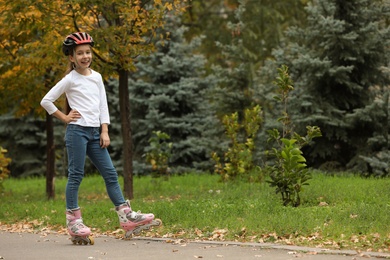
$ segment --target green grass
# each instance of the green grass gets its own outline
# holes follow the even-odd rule
[[[134,210],[153,213],[163,220],[164,226],[149,235],[194,239],[232,240],[258,242],[291,243],[296,245],[319,246],[330,248],[343,248],[382,251],[390,251],[390,179],[365,179],[353,176],[339,176],[333,177],[315,173],[310,183],[302,193],[302,205],[297,208],[282,206],[281,199],[268,184],[249,183],[227,184],[219,182],[219,176],[190,174],[183,176],[173,176],[167,181],[158,180],[145,177],[134,179],[134,199],[131,203]],[[65,200],[64,195],[66,179],[56,179],[56,200],[48,201],[45,197],[45,181],[42,177],[33,179],[9,179],[4,182],[4,192],[0,196],[0,221],[3,225],[18,222],[34,222],[38,230],[48,226],[55,229],[63,229],[65,222]],[[79,203],[82,208],[84,221],[96,233],[111,233],[119,228],[118,219],[105,190],[103,179],[99,176],[91,176],[84,179],[80,188]]]

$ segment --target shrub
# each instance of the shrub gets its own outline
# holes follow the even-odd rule
[[[161,176],[168,177],[169,175],[169,170],[168,163],[171,156],[172,143],[165,142],[170,139],[169,135],[163,132],[159,131],[153,131],[153,136],[149,140],[150,148],[149,146],[146,155],[146,161],[151,164],[152,170],[152,177],[163,177]]]
[[[310,180],[311,176],[306,167],[306,160],[302,153],[301,148],[311,142],[313,138],[321,136],[321,132],[318,127],[307,126],[307,134],[303,137],[292,131],[292,124],[287,109],[287,101],[289,93],[293,89],[291,80],[288,73],[288,67],[282,66],[279,70],[279,76],[275,83],[278,87],[278,95],[274,98],[283,104],[284,109],[283,116],[277,120],[282,123],[283,129],[281,134],[278,129],[268,130],[269,137],[268,141],[272,141],[276,143],[276,147],[266,153],[276,159],[274,165],[268,166],[271,180],[268,181],[271,187],[276,187],[276,193],[280,193],[282,197],[283,205],[291,205],[295,207],[300,206],[300,193],[304,185],[308,185],[308,180]]]
[[[215,172],[221,176],[222,181],[235,180],[239,178],[249,181],[262,181],[262,171],[260,167],[254,164],[253,157],[253,153],[255,146],[254,139],[260,127],[262,121],[261,110],[260,106],[256,106],[251,109],[246,109],[243,122],[240,125],[237,112],[230,115],[225,115],[223,119],[223,123],[225,127],[227,135],[230,141],[230,145],[223,158],[224,162],[221,162],[221,158],[215,152],[212,154],[212,158],[215,162]]]
[[[3,181],[9,177],[10,172],[8,168],[8,166],[11,161],[11,159],[6,157],[5,154],[7,151],[8,150],[4,149],[0,146],[0,192],[2,192],[4,188],[3,187]]]

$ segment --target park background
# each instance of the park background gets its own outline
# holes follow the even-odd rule
[[[295,1],[238,0],[186,1],[48,1],[1,1],[0,8],[1,15],[0,146],[7,150],[1,154],[12,161],[2,159],[8,174],[2,174],[1,185],[6,178],[46,177],[46,194],[50,199],[56,196],[54,177],[66,177],[66,172],[63,139],[65,127],[61,122],[48,116],[39,104],[42,97],[64,75],[67,61],[61,54],[61,46],[64,36],[75,31],[86,31],[92,35],[95,41],[93,69],[101,72],[105,80],[111,118],[110,132],[111,142],[110,152],[118,172],[124,180],[124,190],[128,198],[136,198],[133,176],[171,177],[189,174],[218,176],[220,182],[268,183],[280,188],[277,182],[288,169],[281,161],[287,145],[278,141],[284,137],[299,144],[288,143],[300,152],[297,164],[292,167],[292,179],[310,185],[310,175],[339,176],[351,175],[365,180],[387,181],[390,173],[389,130],[390,117],[389,94],[390,73],[389,66],[389,24],[390,4],[388,0],[363,0],[343,1],[331,0]],[[321,134],[312,139],[307,135],[309,126],[320,128]],[[96,175],[96,169],[87,163],[85,175]],[[282,93],[283,82],[277,82],[280,78],[288,80],[287,91]],[[381,191],[387,201],[390,192],[386,186]],[[381,209],[389,216],[388,203]],[[245,115],[252,112],[252,117],[246,120]]]

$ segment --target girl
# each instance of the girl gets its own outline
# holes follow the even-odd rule
[[[154,214],[143,214],[132,211],[129,201],[125,201],[118,182],[118,176],[107,150],[110,143],[108,128],[110,121],[105,90],[101,75],[97,72],[91,69],[93,40],[89,34],[84,32],[77,32],[69,35],[64,40],[62,49],[64,54],[68,57],[70,63],[67,75],[52,88],[44,97],[41,102],[41,106],[50,114],[67,124],[65,139],[68,157],[68,179],[66,187],[66,219],[68,231],[74,244],[94,244],[93,240],[90,236],[91,230],[83,224],[80,208],[78,204],[78,190],[84,175],[85,159],[87,155],[98,170],[104,179],[108,195],[114,205],[122,227],[126,231],[126,238],[133,233],[137,234],[142,230],[162,223],[158,220],[154,220]],[[70,111],[64,114],[53,103],[65,92]]]

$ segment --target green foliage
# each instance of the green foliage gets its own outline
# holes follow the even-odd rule
[[[117,112],[120,97],[131,101],[134,157],[134,172],[142,175],[142,158],[153,131],[161,130],[169,134],[174,145],[171,160],[173,168],[211,170],[210,153],[220,148],[225,149],[227,145],[221,141],[222,126],[213,115],[216,110],[219,117],[237,111],[240,119],[247,108],[259,103],[265,112],[263,129],[277,128],[275,112],[285,104],[268,102],[270,89],[257,89],[257,69],[263,65],[272,48],[283,46],[273,52],[277,65],[288,63],[295,85],[289,100],[289,115],[281,115],[281,122],[294,121],[294,131],[303,132],[308,124],[320,126],[324,136],[312,146],[304,146],[302,150],[309,166],[325,168],[330,165],[362,172],[366,176],[389,176],[389,101],[385,94],[389,92],[389,3],[383,0],[319,1],[274,0],[248,1],[193,0],[184,16],[182,24],[190,24],[190,29],[166,25],[164,30],[156,30],[171,1],[162,1],[167,8],[158,5],[152,8],[143,1],[98,1],[93,3],[78,1],[57,2],[45,0],[36,5],[27,5],[22,1],[1,1],[3,44],[1,49],[0,88],[0,111],[6,113],[15,106],[19,107],[17,115],[27,115],[30,119],[12,120],[6,115],[0,119],[0,144],[8,150],[13,161],[10,166],[12,176],[44,175],[44,127],[42,122],[29,115],[30,111],[43,116],[39,101],[44,94],[63,74],[67,60],[61,55],[60,47],[65,33],[70,33],[76,28],[89,31],[96,39],[94,67],[105,76],[116,74],[121,69],[132,69],[137,66],[138,71],[132,74],[129,85],[131,98],[119,93],[119,84],[112,84],[107,91],[113,120],[109,130],[112,142],[110,150],[118,170],[122,174],[123,141],[120,128],[120,115],[127,115],[127,111]],[[56,126],[58,143],[63,143],[63,126]],[[257,138],[256,147],[265,147],[265,142],[266,138]],[[212,64],[217,65],[212,77],[205,77]],[[63,146],[56,150],[58,159],[63,158]],[[161,41],[157,34],[169,36],[171,41]],[[300,26],[290,28],[284,38],[283,33],[287,25]],[[115,31],[119,38],[112,38],[106,31]],[[149,58],[144,58],[154,49],[158,52]],[[274,66],[267,71],[268,76],[276,72]],[[57,168],[61,170],[61,159],[56,161]],[[301,8],[309,2],[304,15]],[[193,35],[206,35],[202,39]],[[215,77],[220,83],[216,88]],[[60,33],[56,28],[65,28]],[[199,55],[199,51],[208,55]]]
[[[7,150],[0,146],[0,192],[2,192],[4,188],[3,185],[4,180],[8,178],[10,174],[9,167],[8,167],[12,160],[10,158],[6,157]]]
[[[300,194],[304,185],[308,185],[308,181],[311,179],[311,175],[307,168],[306,160],[301,149],[303,146],[309,144],[313,138],[321,136],[321,130],[317,127],[307,126],[307,134],[303,137],[292,131],[292,124],[287,109],[289,92],[293,90],[293,85],[286,66],[283,66],[278,69],[279,75],[275,83],[278,88],[279,95],[274,98],[284,105],[283,116],[279,120],[283,126],[283,132],[281,135],[278,129],[268,130],[269,137],[268,141],[272,141],[276,143],[276,147],[266,153],[276,159],[275,164],[268,167],[271,180],[268,181],[271,187],[276,187],[276,192],[281,194],[284,206],[291,205],[297,208],[301,203]]]
[[[292,27],[286,31],[285,46],[277,49],[273,52],[275,57],[277,67],[286,64],[290,69],[291,75],[296,86],[290,97],[289,107],[296,131],[304,131],[307,124],[320,126],[323,136],[313,146],[305,147],[304,152],[309,166],[332,171],[349,169],[354,172],[364,172],[369,174],[372,170],[370,164],[360,156],[375,157],[377,152],[389,149],[388,142],[379,141],[389,133],[388,119],[383,113],[388,113],[388,108],[380,108],[374,104],[378,99],[383,100],[383,95],[390,83],[389,70],[389,52],[390,28],[388,22],[390,15],[388,1],[354,0],[349,1],[327,0],[310,1],[306,9],[308,16],[306,25],[301,27]],[[367,145],[370,141],[375,141],[375,146]]]
[[[374,154],[370,156],[361,156],[362,159],[369,164],[372,169],[372,173],[367,176],[373,175],[371,176],[380,177],[389,177],[390,175],[390,152],[389,150],[385,150],[383,151],[379,151]],[[365,176],[364,174],[361,175]]]
[[[35,175],[44,175],[45,171],[45,134],[44,121],[35,119],[37,118],[26,116],[18,118],[15,118],[12,113],[7,113],[9,114],[0,115],[0,140],[1,146],[8,150],[8,154],[13,160],[10,165],[11,175],[14,177],[23,177]]]
[[[223,119],[223,123],[226,130],[226,134],[230,141],[230,145],[224,155],[223,162],[216,152],[213,152],[212,157],[215,162],[215,168],[214,172],[221,176],[222,181],[233,181],[239,179],[243,179],[249,181],[261,181],[263,178],[261,168],[254,164],[253,154],[255,147],[255,137],[260,128],[262,122],[261,109],[258,105],[250,109],[246,109],[243,122],[240,125],[237,112],[230,115],[225,115]]]
[[[149,146],[146,151],[147,151],[146,155],[146,161],[151,165],[152,169],[152,177],[169,177],[169,172],[168,163],[171,156],[172,144],[167,142],[170,138],[169,134],[159,131],[153,131],[153,136],[149,140]]]
[[[170,34],[170,42],[159,39],[155,42],[156,52],[147,57],[140,58],[137,64],[137,71],[131,75],[129,82],[129,90],[131,94],[133,119],[134,159],[139,162],[144,160],[140,157],[145,153],[149,146],[148,142],[152,135],[153,131],[160,131],[169,135],[172,143],[172,155],[170,161],[170,168],[173,173],[181,173],[193,169],[206,171],[211,167],[209,147],[213,142],[209,133],[215,123],[207,99],[207,90],[215,84],[212,76],[206,76],[204,67],[205,57],[196,52],[201,43],[202,38],[194,38],[188,42],[184,39],[183,35],[187,28],[180,25],[179,21],[173,18],[168,19],[165,28],[158,33]],[[141,169],[139,174],[145,174],[145,169]]]
[[[359,152],[351,162],[351,167],[359,169],[360,174],[364,176],[386,177],[390,177],[390,141],[389,137],[390,125],[390,102],[389,95],[390,97],[389,87],[380,88],[376,87],[371,89],[375,94],[376,98],[371,105],[367,106],[363,109],[359,109],[355,110],[354,114],[346,118],[354,123],[358,119],[370,125],[373,130],[372,136],[367,141],[366,145],[360,145],[358,150]]]
[[[306,167],[306,160],[302,153],[300,147],[297,143],[296,145],[297,139],[290,139],[280,138],[281,144],[278,149],[274,148],[269,153],[269,155],[275,157],[277,160],[275,166],[269,166],[270,176],[271,180],[268,181],[271,187],[276,187],[275,192],[281,194],[284,207],[285,206],[291,205],[295,207],[301,205],[300,193],[302,190],[304,185],[309,185],[308,181],[312,178]]]
[[[211,34],[215,35],[215,30],[224,32],[228,31],[231,35],[225,35],[225,38],[220,37],[221,32],[217,34],[220,40],[213,40],[213,45],[219,49],[208,55],[210,62],[216,55],[217,59],[211,67],[211,70],[218,80],[218,85],[212,89],[211,99],[217,113],[217,116],[221,118],[227,114],[238,112],[240,117],[243,117],[244,109],[252,107],[255,103],[265,107],[263,96],[255,98],[256,77],[258,69],[270,55],[273,48],[279,45],[284,30],[287,25],[291,25],[300,24],[304,19],[303,11],[304,1],[288,0],[262,0],[260,5],[257,1],[238,0],[233,5],[223,4],[220,1],[220,9],[226,12],[225,28],[213,30]],[[211,26],[215,26],[213,18]],[[214,39],[211,37],[204,40]]]
[[[279,44],[283,36],[283,32],[287,26],[299,24],[305,20],[305,15],[303,7],[307,4],[307,0],[295,1],[297,0],[261,0],[261,4],[256,0],[237,0],[231,1],[210,0],[206,1],[202,0],[192,0],[188,12],[184,13],[183,18],[183,22],[190,25],[189,31],[185,34],[189,37],[196,35],[204,35],[205,39],[201,46],[201,50],[204,55],[208,57],[209,65],[223,64],[226,60],[222,55],[223,49],[216,42],[226,45],[232,45],[235,40],[240,39],[242,57],[246,58],[245,62],[259,65],[265,58],[270,56],[272,49]],[[232,64],[238,62],[240,60],[231,60]]]

